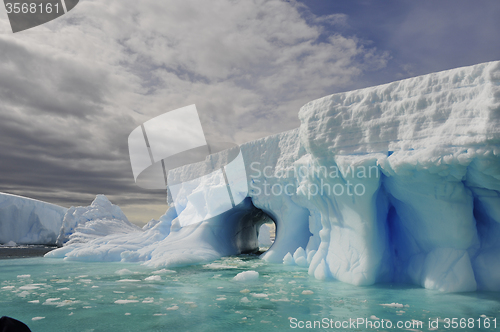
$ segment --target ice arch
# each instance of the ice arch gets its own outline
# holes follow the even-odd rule
[[[213,246],[214,250],[219,251],[221,256],[240,254],[254,253],[259,251],[259,246],[258,237],[260,228],[264,223],[275,222],[272,218],[262,210],[255,207],[250,198],[247,198],[232,209],[227,211],[220,215],[205,221],[204,223],[187,226],[180,228],[186,230],[190,228],[204,230],[200,236],[200,241],[206,244],[209,237],[206,233],[210,232],[213,236],[214,241]],[[188,244],[192,247],[191,239]]]

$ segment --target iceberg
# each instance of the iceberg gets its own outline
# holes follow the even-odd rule
[[[500,125],[500,62],[491,62],[426,75],[359,90],[334,94],[308,103],[299,110],[300,128],[243,144],[239,147],[247,173],[248,195],[242,202],[230,210],[201,222],[185,226],[179,221],[200,218],[199,197],[210,197],[215,202],[222,180],[214,178],[178,186],[184,200],[174,207],[172,196],[168,196],[170,207],[166,214],[143,229],[89,239],[84,243],[67,244],[45,256],[79,260],[108,260],[141,262],[158,268],[206,262],[222,256],[257,251],[260,226],[270,221],[276,224],[276,237],[270,249],[260,256],[268,262],[299,266],[307,269],[311,276],[321,280],[335,279],[355,285],[369,285],[380,282],[409,283],[444,292],[456,292],[480,290],[500,291]],[[231,151],[224,151],[211,155],[210,160],[173,169],[168,174],[169,181],[194,172],[201,174],[210,167],[227,164]]]
[[[130,222],[120,208],[110,202],[106,196],[98,194],[89,207],[72,207],[65,213],[56,243],[61,246],[65,243],[84,243],[96,238],[105,236],[111,234],[129,233],[140,229]]]
[[[64,244],[85,243],[93,239],[102,237],[112,234],[122,234],[140,231],[141,229],[130,222],[119,207],[113,204],[103,195],[97,195],[89,207],[72,207],[68,209],[60,206],[16,195],[0,193],[0,244],[7,246],[15,246],[24,244],[55,245],[61,246]]]
[[[56,205],[20,196],[4,193],[0,193],[0,244],[28,244],[55,245],[63,219],[67,209]]]

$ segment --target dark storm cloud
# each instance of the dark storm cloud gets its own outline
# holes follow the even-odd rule
[[[106,94],[107,78],[104,73],[93,70],[91,66],[84,66],[80,63],[76,64],[67,58],[58,58],[51,54],[43,54],[11,40],[0,39],[0,96],[3,106],[15,106],[22,105],[26,112],[37,113],[55,114],[61,116],[69,116],[84,117],[102,111],[102,105]]]
[[[130,116],[114,111],[112,98],[117,95],[108,87],[118,85],[109,78],[110,73],[91,64],[75,60],[70,56],[62,57],[25,43],[20,43],[12,39],[0,39],[0,118],[0,191],[18,194],[66,205],[88,205],[97,192],[111,195],[124,194],[117,199],[123,202],[128,200],[127,193],[141,194],[134,184],[128,159],[127,136],[136,125]]]

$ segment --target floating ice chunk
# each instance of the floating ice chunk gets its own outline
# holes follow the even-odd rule
[[[305,290],[300,294],[306,295],[310,295],[314,294],[314,292],[310,290]]]
[[[28,303],[32,303],[37,304],[41,301],[37,300],[31,300],[33,301],[28,301]]]
[[[267,298],[268,296],[268,294],[262,293],[253,293],[251,294],[253,297],[260,298]]]
[[[174,305],[170,307],[165,308],[167,309],[166,310],[170,311],[174,311],[179,309],[179,306],[175,305]]]
[[[244,297],[240,299],[240,302],[244,303],[248,303],[251,301],[246,297]]]
[[[283,264],[286,265],[295,265],[295,262],[291,253],[289,252],[284,256],[283,260]]]
[[[52,280],[55,281],[57,283],[69,283],[74,281],[70,279],[55,279],[57,280]]]
[[[121,279],[119,280],[115,281],[117,282],[139,282],[142,280],[134,279]]]
[[[115,304],[123,304],[136,303],[140,301],[136,300],[122,299],[121,299],[119,300],[114,301]]]
[[[150,276],[144,279],[146,281],[161,281],[162,279],[160,275],[153,275],[155,276]]]
[[[56,301],[61,299],[59,298],[49,298],[44,302],[51,302]]]
[[[59,306],[66,305],[72,303],[74,302],[70,300],[65,300],[68,302],[56,302],[60,300],[60,298],[47,298],[43,304],[44,305],[54,305]]]
[[[18,275],[17,278],[29,278],[32,276],[28,274],[23,274],[25,275]]]
[[[177,273],[177,271],[166,269],[161,269],[159,270],[153,271],[152,274],[170,274]]]
[[[259,273],[256,271],[245,271],[237,274],[233,279],[233,281],[240,282],[245,282],[254,281],[258,279],[259,277]]]
[[[402,308],[404,307],[403,304],[395,303],[392,303],[388,304],[380,304],[381,306],[393,308]]]
[[[32,321],[35,321],[45,319],[45,317],[37,316],[38,317],[34,317],[33,316]]]
[[[34,284],[30,284],[32,285],[25,285],[18,288],[21,290],[32,290],[39,289],[40,287]]]
[[[283,298],[279,299],[271,299],[272,302],[290,302],[290,300],[286,298]]]
[[[129,270],[124,268],[125,269],[122,269],[115,271],[116,274],[121,275],[133,274],[133,272]]]
[[[301,246],[300,248],[299,246],[293,255],[294,262],[299,266],[303,267],[307,267],[308,265],[307,256],[305,251]]]
[[[212,269],[235,269],[239,267],[235,266],[222,263],[208,263],[210,264],[205,264],[204,267]]]

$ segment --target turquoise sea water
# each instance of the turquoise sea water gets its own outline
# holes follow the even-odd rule
[[[479,293],[445,294],[411,286],[380,285],[368,287],[357,287],[334,281],[322,282],[308,276],[307,269],[266,263],[254,255],[223,258],[210,264],[162,270],[149,268],[138,264],[67,262],[59,259],[35,258],[0,260],[0,315],[7,315],[25,322],[34,332],[55,331],[280,331],[306,330],[330,331],[500,331],[500,293]],[[259,271],[259,279],[245,283],[231,281],[237,273],[250,270]],[[397,322],[406,323],[406,328],[397,328]],[[422,322],[424,326],[412,325],[412,320]],[[387,319],[392,323],[392,328],[387,328]],[[435,324],[429,328],[429,318]],[[372,325],[364,323],[361,319],[370,321]],[[359,325],[351,324],[354,319]],[[483,327],[489,322],[490,328]]]

